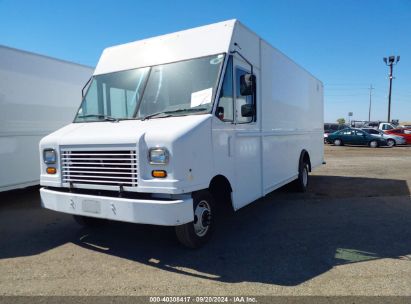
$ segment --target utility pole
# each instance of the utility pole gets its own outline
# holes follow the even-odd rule
[[[400,56],[389,56],[388,58],[386,57],[383,58],[383,62],[384,61],[386,65],[390,67],[389,82],[389,86],[388,105],[388,117],[387,122],[390,122],[391,103],[392,86],[393,72],[393,65],[397,64],[399,62],[400,58]]]
[[[372,91],[374,88],[372,87],[372,83],[369,88],[369,109],[368,120],[370,123],[371,119],[371,114],[372,98]]]

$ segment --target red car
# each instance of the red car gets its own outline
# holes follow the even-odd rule
[[[407,128],[396,128],[398,129],[385,130],[384,132],[388,134],[391,134],[401,136],[405,138],[406,140],[406,144],[411,144],[411,129]]]

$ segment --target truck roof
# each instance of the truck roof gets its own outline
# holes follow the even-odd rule
[[[259,68],[261,62],[257,61],[253,62],[253,58],[258,58],[250,55],[260,51],[260,42],[262,41],[284,57],[321,83],[321,81],[282,52],[275,48],[253,31],[236,19],[229,20],[198,27],[167,34],[123,44],[110,47],[104,49],[95,70],[94,75],[97,75],[126,70],[151,66],[169,63],[223,53],[227,53],[235,47],[234,42],[240,42],[240,51],[244,56],[250,60],[255,67]]]
[[[203,26],[159,36],[119,45],[106,48],[103,52],[98,63],[95,71],[95,75],[162,64],[174,62],[216,54],[228,52],[234,28],[237,21],[236,19],[226,21]]]

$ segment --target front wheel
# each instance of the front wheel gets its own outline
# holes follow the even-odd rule
[[[214,205],[214,200],[212,196],[209,191],[203,190],[193,194],[194,221],[186,224],[175,227],[176,236],[180,243],[187,247],[192,248],[198,248],[202,246],[207,243],[211,236],[213,232],[215,224],[214,223],[214,219],[215,217],[213,213],[215,210]]]
[[[392,147],[396,145],[396,143],[394,139],[388,139],[387,141],[387,145],[390,147]]]
[[[335,139],[334,141],[334,145],[337,146],[341,146],[343,144],[341,140],[339,139]]]

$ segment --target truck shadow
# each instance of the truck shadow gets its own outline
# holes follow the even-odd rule
[[[264,198],[232,215],[219,220],[218,231],[210,243],[200,250],[187,250],[176,243],[173,233],[173,229],[148,226],[114,223],[102,231],[85,230],[83,236],[76,243],[81,246],[131,260],[165,270],[192,276],[225,282],[256,282],[289,286],[298,285],[323,273],[338,265],[384,258],[411,259],[411,232],[411,206],[410,193],[406,182],[401,180],[392,180],[361,178],[349,178],[334,176],[312,176],[311,193],[303,194],[286,194],[284,188],[276,191]],[[369,189],[363,189],[366,184]]]
[[[73,235],[78,228],[70,215],[50,211],[41,208],[40,203],[39,186],[23,189],[4,192],[0,193],[0,259],[28,256],[39,254],[70,242],[76,239]]]
[[[0,206],[0,231],[7,236],[0,239],[0,259],[37,254],[70,242],[87,249],[119,257],[167,271],[200,278],[224,282],[255,282],[288,286],[295,286],[326,272],[335,266],[384,258],[403,259],[411,260],[411,204],[409,188],[404,180],[341,177],[337,176],[311,176],[310,192],[302,194],[287,193],[287,188],[283,187],[232,215],[228,214],[218,221],[217,231],[209,244],[199,250],[189,250],[177,244],[173,228],[119,223],[111,223],[105,227],[97,229],[79,228],[69,216],[40,209],[39,202],[34,199],[28,205],[32,210],[20,208],[10,211],[10,206]],[[14,222],[16,227],[10,228]]]

